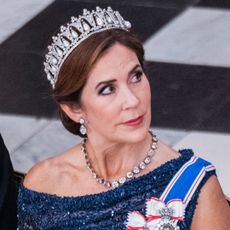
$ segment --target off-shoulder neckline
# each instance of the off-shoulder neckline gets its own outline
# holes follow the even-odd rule
[[[148,179],[148,178],[153,176],[156,174],[161,173],[162,169],[168,166],[173,163],[177,162],[180,163],[179,166],[180,167],[186,162],[194,155],[193,150],[189,149],[184,149],[177,151],[181,154],[180,156],[167,161],[151,171],[145,174],[126,182],[121,186],[110,190],[98,193],[87,194],[78,196],[62,196],[54,194],[51,194],[43,192],[39,192],[25,187],[22,183],[19,185],[19,189],[20,193],[24,193],[26,195],[31,196],[36,199],[37,198],[42,198],[71,200],[82,200],[80,199],[87,200],[91,200],[100,197],[101,199],[109,197],[114,194],[119,194],[119,191],[125,190],[125,189],[134,184],[137,185],[143,180]]]

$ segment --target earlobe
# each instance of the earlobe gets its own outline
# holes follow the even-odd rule
[[[80,118],[83,117],[84,117],[84,113],[83,113],[82,109],[74,107],[75,106],[71,106],[66,104],[60,104],[60,107],[66,114],[70,119],[78,123],[79,123]]]

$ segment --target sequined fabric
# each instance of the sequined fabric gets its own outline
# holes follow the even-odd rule
[[[127,182],[124,185],[113,190],[97,194],[88,195],[77,197],[63,197],[36,192],[27,189],[21,185],[19,189],[18,202],[18,224],[19,230],[39,229],[60,230],[75,230],[77,229],[82,230],[97,229],[102,230],[109,229],[113,230],[125,229],[128,212],[136,210],[144,214],[145,212],[145,203],[146,199],[153,197],[159,198],[164,189],[181,166],[190,159],[193,154],[192,150],[180,150],[181,155],[179,158],[169,161],[147,174]],[[215,170],[210,172],[207,172],[203,180],[198,187],[186,209],[185,217],[185,221],[179,224],[181,230],[189,229],[196,205],[199,194],[201,188],[210,176],[215,174]]]

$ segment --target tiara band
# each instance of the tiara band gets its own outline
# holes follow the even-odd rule
[[[48,52],[45,57],[44,68],[47,75],[47,78],[50,82],[53,88],[55,88],[55,84],[57,81],[59,71],[63,63],[72,51],[82,42],[93,34],[112,29],[123,29],[128,31],[131,27],[131,23],[129,21],[125,21],[118,11],[113,11],[111,7],[109,7],[106,9],[101,9],[100,7],[96,7],[96,10],[89,11],[85,9],[83,11],[83,15],[76,17],[71,17],[71,22],[67,23],[65,26],[61,26],[58,34],[52,37],[53,42],[48,46]]]

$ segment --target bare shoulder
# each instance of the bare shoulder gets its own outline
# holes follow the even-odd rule
[[[71,182],[72,179],[76,180],[77,175],[80,170],[80,159],[78,159],[78,155],[76,153],[80,147],[76,146],[58,155],[45,160],[40,162],[36,164],[30,169],[25,178],[23,184],[28,189],[39,192],[43,192],[52,194],[56,194],[60,192],[60,184],[65,185]]]
[[[56,157],[53,157],[40,162],[35,164],[29,171],[26,175],[26,176],[23,183],[26,188],[36,191],[40,191],[44,190],[41,188],[47,185],[45,184],[48,183],[50,179],[54,177],[57,172],[58,164],[58,159],[57,161]]]
[[[211,176],[201,190],[198,200],[198,202],[193,219],[191,227],[191,229],[197,229],[195,230],[204,229],[220,229],[225,230],[229,229],[230,223],[230,209],[224,195],[218,180],[216,176]]]

